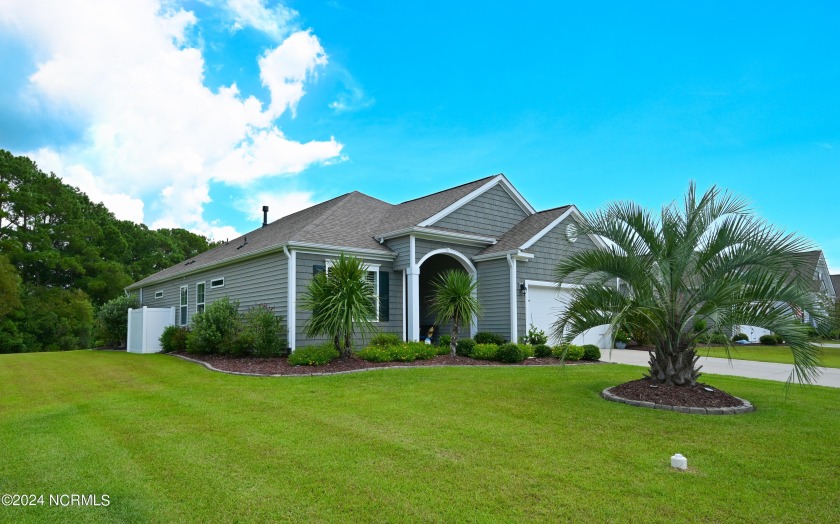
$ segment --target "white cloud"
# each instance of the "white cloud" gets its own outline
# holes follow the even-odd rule
[[[268,110],[254,97],[242,97],[235,84],[213,92],[204,85],[204,60],[200,49],[185,47],[186,33],[196,21],[194,13],[169,8],[163,10],[158,0],[128,0],[116,2],[0,0],[0,31],[25,40],[37,59],[26,96],[35,100],[48,115],[71,115],[85,127],[84,138],[76,143],[34,152],[40,159],[51,159],[56,173],[103,202],[119,216],[201,231],[218,237],[232,232],[203,218],[203,207],[210,201],[209,184],[215,181],[246,184],[263,177],[298,174],[309,166],[340,160],[342,145],[335,140],[298,142],[285,137],[274,121],[288,108],[293,111],[304,94],[304,84],[328,59],[317,37],[308,31],[294,33],[260,58],[261,78],[272,93]],[[281,6],[267,11],[260,2],[231,1],[228,7],[237,13],[241,23],[287,35],[294,12]],[[148,201],[145,207],[137,200],[142,197]]]
[[[262,223],[263,216],[262,211],[262,206],[269,205],[268,221],[272,222],[278,219],[315,205],[312,192],[298,191],[289,191],[291,192],[277,193],[262,192],[245,199],[240,206],[240,210],[245,213],[249,220],[253,221],[255,227]]]
[[[303,86],[305,80],[311,76],[317,67],[326,65],[327,57],[318,39],[308,31],[300,31],[291,35],[280,45],[274,49],[267,52],[259,61],[261,79],[263,84],[271,92],[271,101],[269,112],[274,117],[281,115],[288,107],[294,115],[298,103],[305,93]]]
[[[274,8],[267,8],[261,0],[227,0],[226,6],[234,18],[234,29],[238,30],[244,27],[252,27],[269,35],[279,41],[294,29],[294,21],[299,13],[279,3]]]

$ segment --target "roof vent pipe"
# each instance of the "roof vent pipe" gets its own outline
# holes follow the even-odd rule
[[[266,227],[268,224],[268,213],[269,207],[264,205],[265,206],[262,206],[263,215],[264,215],[262,227]]]

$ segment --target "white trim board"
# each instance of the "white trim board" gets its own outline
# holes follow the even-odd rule
[[[551,231],[564,220],[570,216],[579,222],[584,220],[582,213],[572,204],[570,208],[563,213],[526,242],[518,248],[525,251]],[[607,245],[598,235],[588,234],[590,238],[599,248],[606,249]]]
[[[532,215],[537,212],[506,178],[503,174],[499,174],[482,186],[425,220],[419,223],[418,226],[423,227],[430,226],[444,218],[455,211],[491,189],[497,185],[501,185],[528,216]]]

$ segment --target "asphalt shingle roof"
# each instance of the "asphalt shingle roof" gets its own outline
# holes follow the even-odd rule
[[[517,249],[531,239],[565,212],[572,206],[568,205],[539,212],[524,219],[498,239],[497,243],[488,247],[478,254],[480,255],[509,251]]]
[[[394,253],[391,249],[375,240],[376,235],[414,226],[437,213],[488,182],[496,176],[491,176],[416,199],[393,205],[356,191],[335,198],[281,218],[269,224],[223,244],[176,265],[165,269],[131,285],[132,288],[172,278],[182,273],[189,272],[284,245],[289,242],[297,242],[376,250],[386,253]]]
[[[833,286],[835,293],[835,297],[836,295],[839,300],[840,298],[840,274],[836,274],[838,275],[830,275],[831,282]]]

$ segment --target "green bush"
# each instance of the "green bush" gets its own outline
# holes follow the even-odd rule
[[[279,356],[285,354],[287,347],[287,333],[281,317],[276,316],[273,308],[266,305],[257,305],[248,310],[244,319],[245,327],[239,337],[237,353],[248,352],[261,357]]]
[[[303,365],[312,366],[325,365],[339,357],[339,353],[335,348],[333,342],[329,342],[314,346],[306,346],[301,348],[297,348],[288,358],[289,365]]]
[[[225,297],[209,305],[204,312],[194,315],[191,329],[187,339],[187,350],[192,353],[219,354],[241,354],[242,349],[241,345],[235,343],[242,330],[242,321],[238,311],[239,302],[230,300]]]
[[[376,345],[371,345],[355,353],[361,359],[371,362],[384,362],[391,361],[391,352],[389,347],[387,347]]]
[[[139,299],[134,295],[122,295],[103,304],[99,310],[97,315],[98,327],[100,332],[106,343],[112,346],[121,346],[126,342],[128,328],[127,313],[129,309],[135,309],[140,307]]]
[[[724,345],[728,343],[728,338],[725,334],[719,333],[713,333],[708,337],[708,341],[707,343],[711,344]]]
[[[438,345],[444,347],[449,348],[451,343],[451,336],[449,335],[441,335],[438,340]]]
[[[522,346],[513,343],[510,343],[498,346],[496,353],[496,360],[506,363],[516,363],[521,362],[526,358]]]
[[[497,353],[499,346],[495,344],[489,343],[482,344],[476,343],[473,348],[470,357],[481,360],[497,360]]]
[[[170,325],[165,328],[159,339],[163,352],[167,353],[175,351],[185,351],[187,346],[187,339],[189,332],[189,328]]]
[[[522,352],[525,359],[529,358],[534,356],[534,346],[529,344],[518,344],[519,347]]]
[[[435,348],[436,355],[449,355],[451,351],[449,344],[445,345],[432,346]],[[460,339],[459,341],[459,346],[460,344]],[[457,347],[456,350],[457,352]]]
[[[601,355],[600,349],[597,345],[588,344],[583,346],[584,354],[583,352],[582,358],[583,360],[592,361],[596,361],[600,359]]]
[[[472,356],[476,344],[475,340],[468,338],[460,339],[459,338],[456,349],[456,354],[460,356],[464,356],[468,357]]]
[[[543,345],[547,343],[548,337],[543,330],[538,329],[533,323],[530,326],[528,333],[526,337],[526,343],[534,346],[539,345]]]
[[[774,345],[778,344],[778,340],[776,335],[774,334],[769,334],[765,335],[762,335],[759,339],[760,343],[763,345]]]
[[[748,341],[749,339],[748,335],[747,335],[743,333],[737,333],[732,337],[732,341],[734,342],[743,341]]]
[[[562,358],[568,361],[576,361],[581,359],[584,354],[584,348],[577,345],[559,345],[554,347],[552,353],[557,358]]]
[[[784,342],[784,340],[782,336],[778,334],[774,334],[777,344],[783,344]]]
[[[379,333],[372,337],[370,345],[375,346],[385,347],[394,346],[402,343],[401,337],[395,334],[387,333]]]
[[[546,358],[552,356],[552,351],[551,347],[545,344],[540,344],[535,346],[534,347],[534,356],[538,358]]]
[[[474,338],[476,344],[490,344],[501,345],[505,343],[504,337],[495,333],[485,332],[477,332]]]
[[[819,337],[819,333],[815,327],[809,326],[806,330],[806,331],[808,338],[813,339],[818,339]]]

